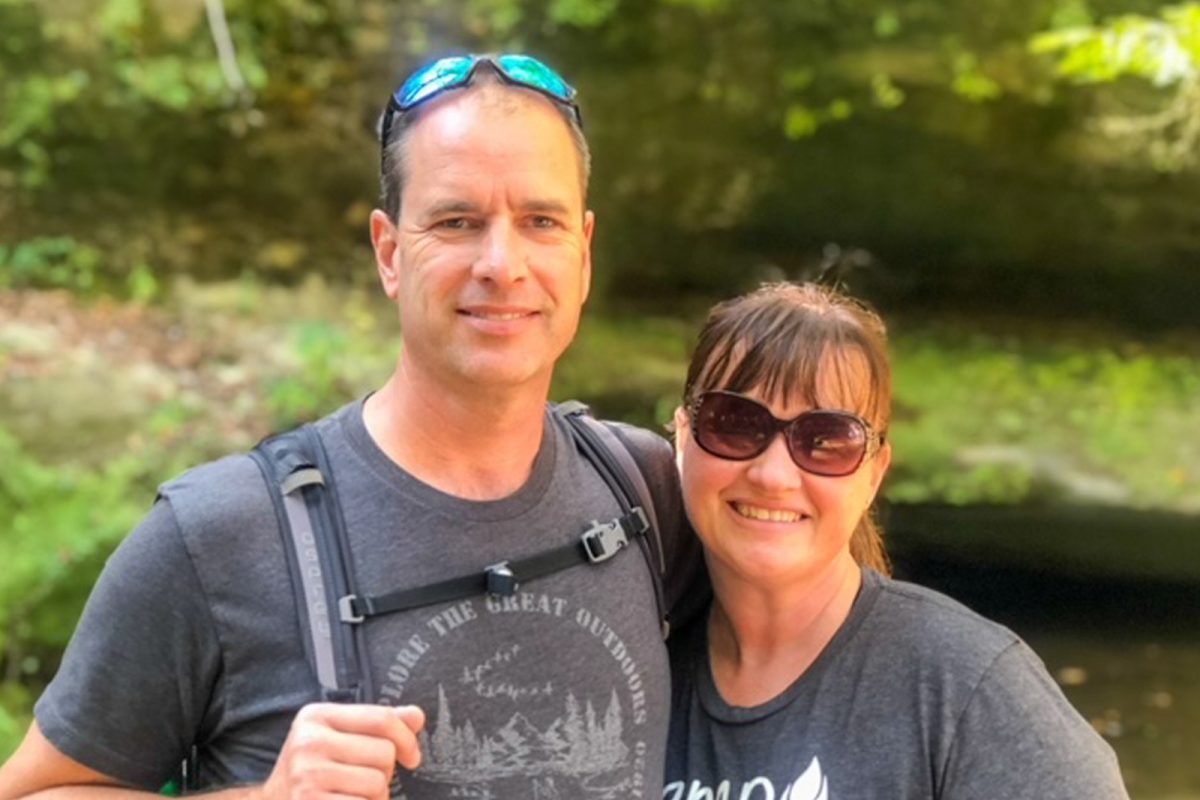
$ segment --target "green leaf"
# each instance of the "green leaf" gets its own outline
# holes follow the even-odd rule
[[[794,140],[810,137],[815,134],[820,125],[818,118],[808,107],[798,103],[789,105],[785,111],[784,124],[784,132],[787,138]]]
[[[879,38],[884,39],[892,38],[898,35],[901,31],[901,20],[899,14],[893,9],[884,9],[877,14],[875,18],[873,27],[875,35]]]
[[[895,85],[887,73],[877,73],[872,76],[871,84],[873,101],[876,106],[886,109],[894,109],[903,104],[906,96],[903,90]]]

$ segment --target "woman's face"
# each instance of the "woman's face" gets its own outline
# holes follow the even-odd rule
[[[767,588],[817,577],[836,565],[846,567],[853,563],[849,547],[852,534],[873,499],[890,462],[890,448],[886,443],[867,457],[853,474],[829,478],[804,471],[791,459],[783,435],[777,435],[761,455],[746,461],[726,460],[702,450],[693,439],[688,414],[681,409],[676,412],[677,452],[685,503],[690,520],[704,544],[714,578],[723,573]],[[865,396],[865,369],[848,376],[851,380],[835,381],[830,370],[823,370],[817,384],[820,408],[863,413],[852,394]],[[789,420],[812,407],[797,399],[785,404],[756,390],[745,393],[765,404],[778,419]]]

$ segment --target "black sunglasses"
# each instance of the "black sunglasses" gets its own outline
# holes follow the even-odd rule
[[[797,466],[809,473],[829,477],[846,476],[856,471],[872,448],[882,445],[885,436],[875,433],[865,420],[848,412],[818,409],[805,412],[790,420],[779,420],[764,404],[744,395],[728,391],[709,391],[700,395],[689,409],[692,435],[696,443],[709,454],[728,460],[751,460],[766,451],[778,433],[783,433],[789,454]]]

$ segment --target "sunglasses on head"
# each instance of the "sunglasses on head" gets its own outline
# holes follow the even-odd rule
[[[575,100],[576,92],[559,74],[538,59],[521,54],[454,56],[442,58],[419,69],[411,75],[391,97],[383,118],[380,131],[382,145],[386,147],[396,114],[409,110],[446,91],[468,85],[475,70],[482,64],[487,64],[507,83],[534,90],[567,107],[582,129],[582,115]]]
[[[699,395],[690,410],[692,437],[703,450],[716,457],[732,460],[751,460],[766,451],[778,433],[783,433],[789,454],[799,468],[816,475],[834,477],[849,475],[858,469],[873,445],[882,444],[883,434],[876,434],[865,420],[848,412],[818,409],[805,412],[790,420],[782,420],[774,416],[767,406],[745,395],[728,391],[710,391]]]

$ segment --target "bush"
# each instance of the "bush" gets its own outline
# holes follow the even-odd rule
[[[139,496],[141,469],[131,458],[112,463],[97,471],[48,466],[35,460],[9,432],[0,427],[0,462],[6,466],[0,473],[0,517],[11,522],[0,544],[0,609],[0,759],[16,745],[28,722],[31,698],[54,669],[74,627],[84,600],[108,555],[148,506],[150,498]]]

